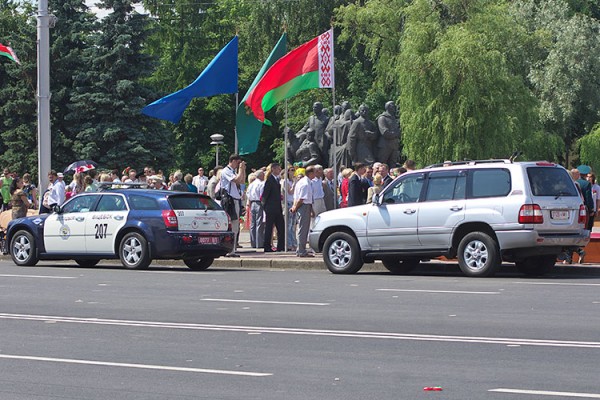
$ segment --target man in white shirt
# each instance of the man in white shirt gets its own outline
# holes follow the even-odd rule
[[[236,236],[236,240],[234,242],[234,248],[232,252],[227,254],[228,257],[240,257],[236,252],[237,248],[237,239],[240,229],[240,224],[239,220],[241,196],[240,185],[244,184],[246,179],[246,164],[238,154],[232,154],[229,158],[229,164],[222,170],[220,184],[221,190],[225,190],[232,199],[233,203],[231,209],[224,209],[230,216],[232,224],[232,230]]]
[[[314,168],[315,172],[315,176],[311,182],[313,194],[313,202],[312,206],[313,214],[313,223],[314,221],[314,217],[318,216],[321,213],[327,211],[325,204],[325,194],[323,188],[323,167],[320,165],[315,165]]]
[[[192,183],[198,189],[198,193],[205,194],[208,183],[208,179],[204,174],[204,170],[201,166],[198,169],[198,175],[194,176]]]
[[[263,246],[264,240],[263,207],[261,201],[264,188],[264,179],[265,173],[261,170],[256,171],[258,172],[249,175],[249,185],[246,192],[247,202],[246,210],[250,212],[251,217],[250,222],[250,240],[252,248],[258,248]]]
[[[62,205],[65,202],[66,198],[66,185],[63,179],[64,177],[63,173],[58,172],[60,173],[57,173],[57,179],[54,185],[58,185],[57,190],[58,199],[59,199],[58,205]]]
[[[308,241],[308,236],[310,228],[313,199],[312,180],[315,176],[314,166],[308,166],[305,171],[305,176],[297,182],[294,193],[294,203],[290,211],[293,213],[298,213],[298,246],[296,254],[299,257],[311,257],[314,255],[307,252],[306,245]]]
[[[61,205],[61,201],[60,190],[61,186],[58,182],[58,177],[56,171],[51,170],[48,174],[49,185],[47,191],[43,196],[47,196],[47,201],[42,202],[47,204],[43,204],[48,210],[48,212],[52,212],[53,207],[57,205]]]

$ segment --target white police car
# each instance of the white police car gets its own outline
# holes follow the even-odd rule
[[[40,260],[56,260],[73,259],[81,266],[92,267],[102,259],[120,259],[125,268],[138,269],[148,268],[153,259],[182,259],[188,267],[194,270],[203,270],[208,268],[216,258],[232,251],[234,236],[228,215],[211,198],[201,194],[154,190],[132,189],[121,189],[90,193],[83,193],[72,198],[52,213],[18,219],[10,222],[7,231],[8,251],[16,265],[33,266]]]

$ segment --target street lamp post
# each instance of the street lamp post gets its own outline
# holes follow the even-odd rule
[[[215,166],[216,168],[219,164],[219,145],[221,145],[225,143],[223,141],[224,137],[222,134],[214,134],[210,136],[211,140],[212,140],[210,144],[216,146],[216,162]]]

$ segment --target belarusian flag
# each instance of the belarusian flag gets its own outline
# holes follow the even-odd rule
[[[265,113],[281,101],[293,96],[301,91],[316,88],[334,88],[334,65],[333,28],[290,52],[278,60],[265,74],[247,97],[246,104],[252,111],[257,120],[269,125],[269,121],[265,119]]]
[[[20,62],[18,58],[10,46],[5,46],[1,44],[0,45],[0,56],[5,56],[19,64],[20,64]]]

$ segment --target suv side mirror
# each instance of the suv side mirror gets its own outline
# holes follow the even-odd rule
[[[57,205],[53,205],[55,206],[52,206],[52,211],[55,213],[60,214],[62,213],[62,209],[61,206]]]

